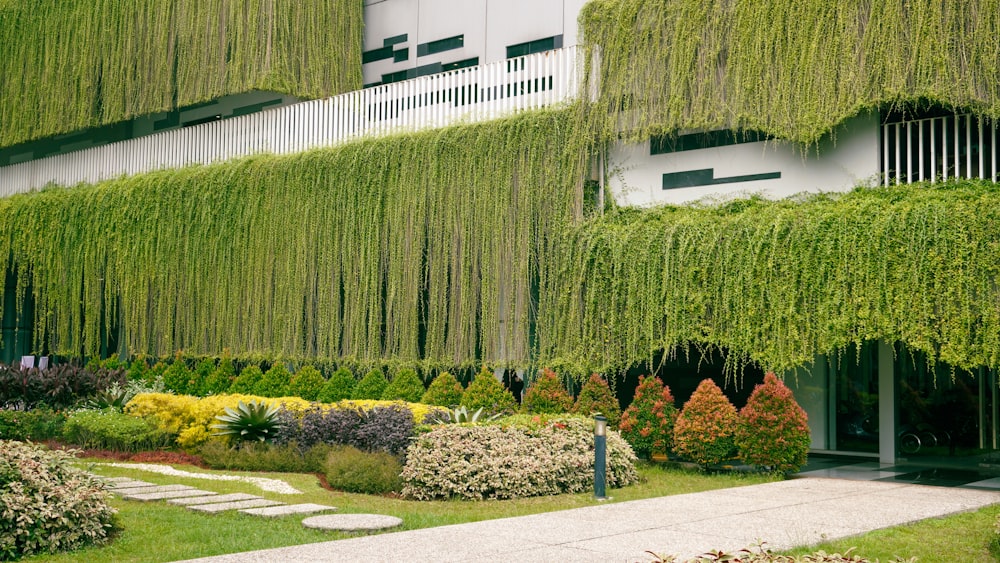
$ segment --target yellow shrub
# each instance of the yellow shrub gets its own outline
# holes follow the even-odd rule
[[[201,445],[213,437],[206,428],[199,425],[188,427],[179,434],[176,441],[179,446],[186,449],[191,449]]]
[[[151,417],[155,419],[159,428],[173,434],[178,434],[190,425],[192,420],[191,409],[198,399],[190,396],[164,393],[143,393],[135,396],[125,407],[125,412],[133,416],[142,417]]]

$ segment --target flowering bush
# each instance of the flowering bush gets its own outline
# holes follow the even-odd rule
[[[380,369],[373,369],[366,374],[357,384],[353,389],[351,399],[372,400],[379,400],[389,383]]]
[[[593,486],[593,421],[580,417],[566,416],[546,419],[522,415],[487,425],[444,425],[416,438],[407,453],[407,461],[402,473],[404,496],[416,499],[443,499],[455,497],[470,499],[502,499],[585,491]],[[634,453],[615,431],[609,431],[607,438],[607,484],[612,487],[621,487],[635,482],[638,478],[634,466]]]
[[[462,386],[453,375],[448,372],[441,372],[432,382],[420,400],[421,403],[446,407],[452,407],[459,405],[464,390]]]
[[[324,383],[317,395],[316,400],[325,403],[330,403],[351,398],[353,390],[357,382],[354,376],[349,369],[342,367],[333,373],[329,379]]]
[[[36,446],[14,441],[0,441],[0,560],[11,560],[30,555],[71,549],[103,541],[110,537],[116,528],[115,510],[106,503],[111,496],[97,479],[71,466],[72,452],[48,451]]]
[[[666,452],[672,449],[674,428],[677,411],[670,389],[656,376],[641,376],[632,402],[622,415],[619,426],[622,437],[626,439],[639,456],[647,458],[654,452]]]
[[[476,376],[463,393],[460,404],[471,411],[481,408],[491,413],[502,413],[511,414],[517,410],[517,402],[513,396],[492,373],[484,369]]]
[[[702,465],[717,463],[732,458],[735,448],[733,439],[737,421],[737,411],[718,386],[711,379],[704,379],[681,410],[674,427],[674,451],[689,460]]]
[[[529,413],[567,413],[573,408],[573,400],[562,384],[555,372],[546,368],[539,377],[529,387],[522,403],[522,411]]]
[[[617,399],[612,393],[606,380],[598,374],[593,374],[590,378],[582,387],[573,409],[574,413],[584,416],[592,416],[597,413],[601,413],[606,417],[611,428],[618,428],[621,417],[621,409]]]
[[[796,402],[790,389],[772,373],[767,373],[762,384],[756,386],[744,408],[740,410],[735,435],[735,444],[743,461],[783,472],[794,472],[805,464],[810,443],[810,437],[806,413]]]
[[[393,400],[398,399],[410,402],[419,402],[424,394],[425,390],[423,383],[415,371],[411,369],[401,369],[393,378],[381,395],[381,400]]]

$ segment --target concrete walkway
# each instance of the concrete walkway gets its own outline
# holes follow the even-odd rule
[[[682,560],[716,549],[737,550],[762,540],[775,550],[861,534],[878,529],[975,509],[1000,502],[1000,492],[866,481],[813,478],[798,478],[780,482],[595,506],[543,514],[392,533],[198,559],[202,562],[330,562],[335,561],[480,562],[631,562],[652,560],[647,551],[676,555]]]

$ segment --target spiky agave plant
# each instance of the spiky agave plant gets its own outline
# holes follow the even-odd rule
[[[212,435],[221,436],[232,436],[241,441],[266,441],[272,438],[281,425],[277,417],[281,407],[256,400],[246,403],[241,400],[235,409],[225,406],[225,413],[214,417],[222,422],[210,426],[217,431]]]
[[[475,411],[471,412],[464,406],[460,406],[452,410],[438,411],[427,416],[431,424],[454,424],[471,423],[488,422],[500,419],[503,413],[493,413],[486,411],[482,406]]]

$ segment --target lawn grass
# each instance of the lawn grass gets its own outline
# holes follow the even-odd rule
[[[799,548],[784,553],[798,555],[820,550],[830,553],[842,553],[852,547],[856,549],[851,553],[874,560],[878,559],[883,562],[890,561],[897,556],[905,558],[914,557],[921,563],[994,563],[998,560],[989,551],[988,547],[993,535],[994,524],[1000,513],[1000,504],[973,511],[945,517],[925,520],[911,524],[870,532],[861,536],[823,543],[815,546]]]
[[[111,502],[119,511],[122,533],[113,543],[102,547],[92,547],[65,554],[38,556],[23,561],[82,562],[104,561],[127,562],[162,562],[353,537],[354,534],[308,530],[301,525],[302,516],[267,519],[237,513],[201,514],[160,501],[142,502],[115,499]],[[103,460],[84,460],[80,465],[96,464],[87,468],[102,476],[126,476],[159,484],[182,484],[220,493],[245,492],[288,503],[315,503],[336,506],[340,513],[373,513],[397,516],[403,519],[402,530],[432,527],[590,506],[597,502],[590,493],[573,494],[498,501],[412,501],[395,498],[327,491],[315,475],[284,473],[246,473],[215,471],[186,466],[173,466],[184,471],[266,477],[285,481],[304,493],[288,495],[266,492],[251,483],[184,478],[102,465]],[[774,479],[765,475],[732,474],[710,475],[640,463],[638,467],[643,483],[609,491],[613,502],[632,500],[762,483]]]

